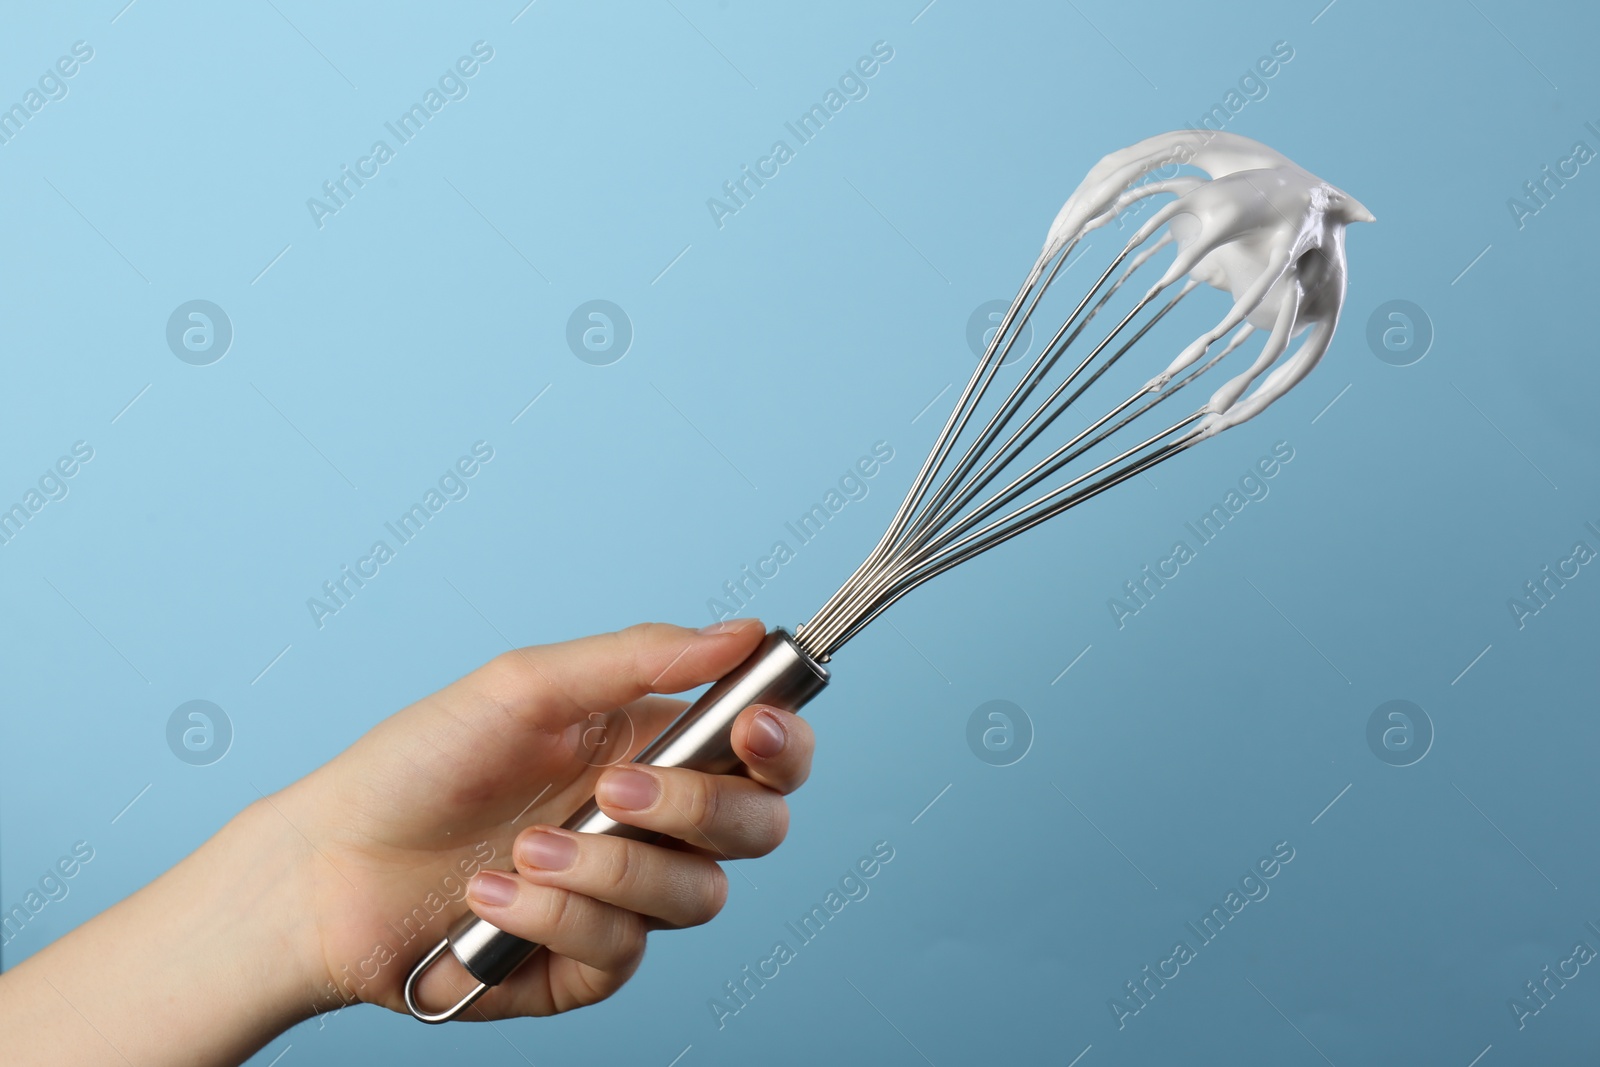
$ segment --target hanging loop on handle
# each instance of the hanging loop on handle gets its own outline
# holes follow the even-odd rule
[[[490,987],[481,981],[476,983],[474,988],[448,1009],[437,1013],[430,1013],[421,1008],[415,998],[415,987],[420,977],[451,945],[448,937],[440,942],[412,969],[404,985],[404,1001],[411,1014],[423,1022],[434,1024],[450,1020],[475,1002]]]
[[[742,765],[731,744],[731,728],[739,713],[752,704],[763,704],[790,711],[797,711],[828,684],[830,672],[797,645],[792,636],[781,628],[771,631],[744,662],[714,684],[633,762],[663,767],[682,767],[714,774],[732,773]],[[542,946],[503,931],[469,911],[454,922],[444,937],[412,970],[405,985],[405,1003],[412,1015],[425,1023],[440,1023],[453,1019],[492,987],[500,983]],[[432,1013],[416,1003],[415,988],[422,975],[445,955],[447,948],[478,985],[448,1009]],[[651,841],[660,835],[617,822],[604,814],[592,798],[563,825],[564,829]]]

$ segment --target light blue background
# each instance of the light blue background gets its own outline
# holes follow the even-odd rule
[[[1320,3],[761,4],[682,0],[600,5],[210,5],[114,1],[7,15],[0,39],[0,101],[10,103],[79,39],[95,56],[1,153],[0,347],[6,361],[0,497],[8,505],[78,439],[96,456],[0,555],[5,622],[0,902],[9,907],[77,839],[97,856],[4,953],[10,965],[150,880],[248,802],[323,762],[381,718],[503,649],[656,618],[701,623],[711,598],[879,439],[897,458],[751,605],[770,623],[803,622],[875,540],[940,421],[913,416],[972,366],[963,331],[974,306],[1012,292],[1063,198],[1104,151],[1196,120],[1281,40],[1295,56],[1229,124],[1353,192],[1380,220],[1351,232],[1347,317],[1326,364],[1267,416],[921,590],[845,650],[814,713],[819,754],[783,850],[735,872],[727,911],[707,929],[656,937],[640,976],[609,1003],[556,1019],[432,1028],[368,1007],[297,1027],[254,1063],[503,1061],[544,1063],[927,1062],[1389,1064],[1591,1063],[1600,1044],[1600,978],[1586,969],[1520,1032],[1506,1002],[1600,921],[1594,692],[1600,577],[1589,567],[1520,630],[1506,602],[1597,524],[1593,257],[1600,172],[1587,166],[1520,230],[1505,203],[1600,121],[1594,14],[1570,3]],[[1270,491],[1120,631],[1105,603],[1279,439],[1296,450]],[[304,603],[478,439],[496,450],[470,489],[320,631]],[[1107,1002],[1280,840],[1296,858],[1197,960],[1120,1031]],[[320,230],[304,206],[478,39],[495,50],[470,87]],[[896,859],[722,1031],[706,1004],[879,839]],[[895,55],[832,123],[720,230],[704,204],[881,39]],[[167,750],[166,717],[191,698],[221,704],[237,732],[226,759],[197,769]],[[637,334],[624,360],[596,368],[567,350],[568,314],[596,297],[625,307]],[[1367,718],[1396,697],[1422,705],[1438,733],[1425,760],[1396,769],[1368,749]],[[991,698],[1017,702],[1037,732],[1026,758],[995,769],[968,750],[967,716]],[[191,367],[166,348],[166,318],[191,298],[219,303],[236,330],[225,359]],[[1368,348],[1368,316],[1396,298],[1420,304],[1437,335],[1421,362],[1396,368]]]

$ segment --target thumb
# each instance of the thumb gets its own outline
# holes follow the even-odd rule
[[[664,623],[644,623],[613,632],[555,644],[518,649],[499,658],[509,674],[494,672],[502,683],[508,682],[523,700],[508,700],[506,692],[495,694],[498,703],[552,710],[563,707],[574,721],[591,712],[614,710],[647,694],[680,692],[715,680],[732,670],[753,651],[766,630],[758,619],[736,619],[695,630]]]

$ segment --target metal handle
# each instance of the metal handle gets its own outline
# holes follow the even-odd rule
[[[776,629],[768,633],[756,650],[730,673],[715,683],[633,762],[665,767],[684,767],[715,774],[731,773],[742,764],[730,745],[732,725],[739,713],[754,703],[796,712],[827,685],[830,673],[803,650],[785,630]],[[457,1016],[542,947],[505,932],[469,911],[453,923],[445,936],[412,970],[404,986],[405,1004],[412,1015],[426,1023],[442,1023]],[[478,983],[475,988],[454,1005],[440,1012],[426,1012],[415,1000],[415,987],[421,975],[442,956],[447,948]],[[567,830],[652,841],[657,834],[617,822],[602,813],[592,798],[562,825]]]

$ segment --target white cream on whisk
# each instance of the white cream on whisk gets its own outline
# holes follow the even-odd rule
[[[1271,331],[1253,366],[1221,386],[1206,404],[1201,430],[1205,437],[1253,417],[1301,381],[1320,360],[1333,336],[1346,290],[1345,226],[1375,219],[1357,200],[1262,144],[1232,133],[1186,130],[1157,135],[1102,158],[1071,195],[1052,224],[1036,272],[1068,244],[1111,221],[1129,205],[1152,194],[1176,195],[1139,229],[1127,245],[1130,250],[1166,224],[1179,250],[1148,299],[1186,275],[1232,295],[1236,303],[1227,315],[1188,346],[1145,389],[1154,393],[1205,356],[1213,343],[1233,329]],[[1134,185],[1156,168],[1186,164],[1205,171],[1210,180],[1187,176]],[[1309,335],[1246,397],[1246,390],[1283,355],[1293,337],[1309,327]]]

